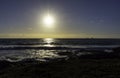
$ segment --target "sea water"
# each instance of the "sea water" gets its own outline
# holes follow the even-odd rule
[[[41,61],[45,61],[53,59],[65,59],[69,57],[70,56],[78,56],[80,57],[82,55],[92,54],[94,52],[92,51],[101,52],[112,52],[112,49],[120,46],[120,39],[92,39],[94,38],[86,39],[74,39],[76,38],[70,39],[64,38],[59,39],[51,38],[46,38],[42,39],[43,38],[39,39],[0,39],[0,60],[5,60],[13,62],[20,61],[27,59],[33,59]]]

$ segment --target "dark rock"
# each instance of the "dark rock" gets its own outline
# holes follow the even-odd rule
[[[7,61],[0,61],[0,71],[1,71],[8,68],[11,67],[11,63]],[[1,72],[0,73],[1,75]]]
[[[120,51],[120,47],[116,47],[118,48],[114,48],[113,51],[119,53]]]
[[[58,52],[58,55],[72,55],[74,53],[70,52]]]

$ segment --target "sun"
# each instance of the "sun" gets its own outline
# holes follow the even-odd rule
[[[48,14],[48,15],[44,17],[43,22],[46,26],[50,27],[54,24],[55,20],[54,20],[53,16],[52,16]]]

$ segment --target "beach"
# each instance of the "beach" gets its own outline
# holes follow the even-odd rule
[[[47,41],[42,40],[44,39],[39,40],[33,39],[34,40],[25,39],[21,40],[20,38],[19,40],[13,39],[14,40],[8,39],[7,40],[3,39],[5,40],[0,40],[1,45],[0,50],[0,78],[119,78],[120,76],[120,49],[118,41],[114,40],[110,39],[111,40],[99,40],[101,39],[94,41],[96,40],[88,39],[87,40],[81,39],[65,39],[63,40],[59,39],[55,41],[55,40],[50,39]],[[115,41],[116,41],[117,44],[115,44]],[[89,44],[87,43],[90,42]],[[114,41],[114,45],[113,43]]]
[[[41,63],[38,61],[21,62],[10,63],[10,62],[5,61],[1,61],[0,64],[1,71],[0,72],[0,78],[119,78],[120,76],[120,61],[119,61],[120,59],[114,58],[116,59],[70,59],[66,61],[56,61],[45,63]]]

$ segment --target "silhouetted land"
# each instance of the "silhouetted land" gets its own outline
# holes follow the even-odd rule
[[[14,62],[0,61],[0,78],[120,78],[120,60],[119,56],[120,48],[117,48],[113,49],[114,53],[112,53],[100,55],[97,54],[93,56],[93,55],[84,56],[80,57],[70,58],[67,60],[52,61],[48,62],[42,62],[31,60],[28,61]],[[106,55],[106,59],[105,57]],[[98,56],[100,57],[97,57]]]

